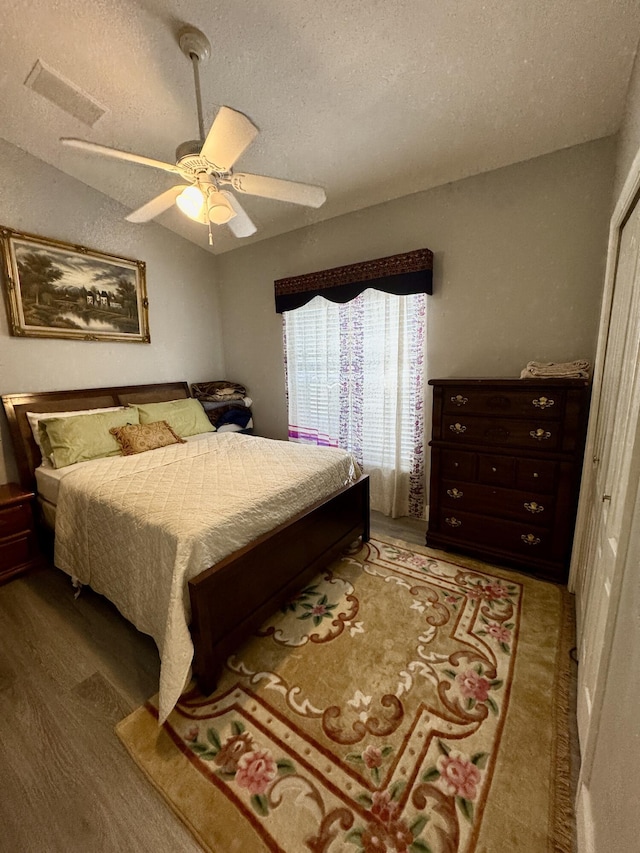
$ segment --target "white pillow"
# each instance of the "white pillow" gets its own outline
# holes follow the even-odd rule
[[[217,427],[217,432],[241,432],[249,429],[253,429],[253,420],[250,418],[245,427],[241,427],[240,425],[232,423],[224,424],[218,428]]]
[[[39,421],[44,419],[55,418],[63,418],[72,416],[108,412],[120,411],[127,407],[124,406],[109,407],[59,412],[25,412],[35,441],[40,451],[42,460],[41,465],[45,468],[53,468],[52,462],[45,454],[41,445],[39,426]]]

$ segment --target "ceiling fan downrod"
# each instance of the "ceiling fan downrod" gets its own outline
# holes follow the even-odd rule
[[[196,101],[200,139],[204,140],[205,134],[201,96],[199,69],[199,59],[195,54],[191,54],[194,76],[194,82],[196,94]]]
[[[207,62],[211,54],[211,45],[206,36],[196,28],[186,27],[179,33],[179,44],[182,51],[192,63],[194,79],[199,130],[199,138],[202,142],[206,138],[203,116],[199,69],[199,63]]]

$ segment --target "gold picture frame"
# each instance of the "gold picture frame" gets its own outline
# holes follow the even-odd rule
[[[0,250],[3,262],[3,286],[8,315],[10,332],[13,336],[127,342],[150,343],[146,281],[146,265],[143,261],[118,257],[84,247],[13,230],[0,225]]]

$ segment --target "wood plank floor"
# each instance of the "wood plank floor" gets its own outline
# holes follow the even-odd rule
[[[113,731],[116,723],[157,691],[160,661],[153,640],[135,630],[106,600],[86,588],[76,600],[66,574],[46,567],[0,587],[0,850],[9,853],[146,853],[190,853],[201,849],[133,763]],[[426,523],[407,519],[392,521],[374,512],[371,532],[423,545]]]

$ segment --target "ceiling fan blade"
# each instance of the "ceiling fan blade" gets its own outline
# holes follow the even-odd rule
[[[200,152],[219,172],[227,172],[255,138],[259,131],[245,115],[226,106],[222,106],[218,112]]]
[[[240,192],[316,208],[320,207],[326,200],[325,190],[321,187],[297,182],[257,175],[241,173],[236,173],[231,176],[230,180],[233,187]]]
[[[135,223],[143,223],[151,220],[169,208],[175,201],[177,197],[188,185],[177,185],[157,196],[125,217],[127,221]]]
[[[174,173],[180,173],[175,165],[170,164],[140,155],[130,153],[109,147],[86,141],[74,138],[60,138],[60,142],[66,146],[73,147],[93,153],[160,169]]]
[[[234,235],[239,238],[250,236],[256,232],[256,227],[238,201],[231,192],[222,189],[221,192],[229,202],[235,213],[234,217],[226,223]]]

